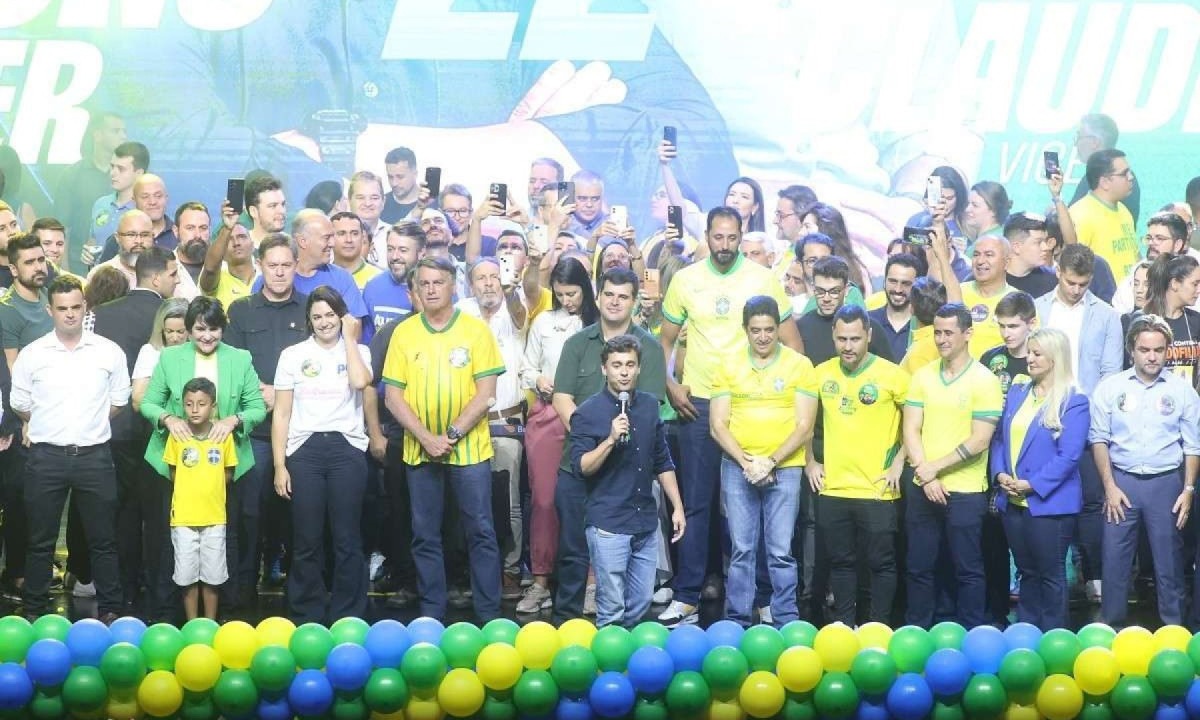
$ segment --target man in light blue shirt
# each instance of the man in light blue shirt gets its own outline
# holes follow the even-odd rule
[[[1126,347],[1133,361],[1133,368],[1108,376],[1098,384],[1092,398],[1089,440],[1105,491],[1101,620],[1116,627],[1124,626],[1134,556],[1137,550],[1139,527],[1144,525],[1153,558],[1159,613],[1163,624],[1182,624],[1185,595],[1183,584],[1183,534],[1191,507],[1200,463],[1200,399],[1187,381],[1164,369],[1166,353],[1173,336],[1165,320],[1155,314],[1136,317],[1126,335]]]
[[[124,213],[135,207],[133,196],[134,181],[148,170],[149,160],[149,152],[143,143],[131,141],[120,144],[114,151],[110,164],[109,178],[114,192],[96,199],[91,210],[91,223],[88,231],[90,236],[90,245],[104,247],[109,239],[113,237],[120,219]],[[93,263],[84,261],[89,265]]]

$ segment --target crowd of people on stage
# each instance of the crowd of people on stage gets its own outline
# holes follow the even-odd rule
[[[711,209],[671,172],[678,150],[665,138],[656,147],[662,183],[643,210],[660,230],[637,238],[641,209],[608,205],[603,178],[585,169],[569,175],[555,158],[532,159],[523,193],[496,183],[482,192],[421,172],[414,152],[399,146],[385,156],[386,178],[362,169],[342,183],[288,189],[265,167],[234,183],[220,208],[169,195],[170,179],[151,173],[153,149],[126,138],[120,116],[98,113],[88,131],[96,151],[66,172],[53,216],[38,217],[19,197],[0,203],[0,379],[4,572],[0,592],[30,617],[52,612],[61,521],[66,512],[66,592],[94,599],[102,621],[128,614],[166,621],[253,609],[260,586],[285,586],[287,613],[298,623],[367,615],[369,592],[385,593],[387,606],[443,619],[453,608],[487,621],[509,611],[629,626],[651,616],[669,626],[699,622],[701,602],[723,598],[723,615],[741,624],[809,621],[1004,624],[1014,618],[1045,628],[1068,626],[1072,600],[1097,604],[1100,620],[1122,627],[1136,592],[1152,587],[1162,623],[1200,625],[1200,547],[1191,517],[1200,462],[1200,254],[1195,249],[1200,177],[1190,181],[1180,201],[1149,213],[1110,117],[1084,116],[1075,139],[1086,174],[1071,200],[1057,168],[1048,167],[1045,206],[1014,211],[1003,184],[971,180],[949,165],[932,169],[925,208],[888,247],[881,275],[836,208],[799,183],[766,198],[756,180],[739,176]],[[95,159],[108,153],[107,190],[84,198]]]

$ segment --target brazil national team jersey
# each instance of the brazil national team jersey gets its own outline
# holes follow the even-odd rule
[[[949,380],[943,379],[942,362],[933,363],[922,368],[913,375],[905,405],[923,408],[921,436],[925,460],[933,460],[954,453],[957,447],[969,437],[973,420],[986,419],[997,422],[1004,408],[999,379],[980,363],[970,360],[957,376]],[[987,452],[982,452],[967,462],[960,462],[938,476],[948,492],[981,492],[987,489]]]
[[[1000,300],[1016,289],[1006,284],[1003,289],[985,297],[979,293],[973,281],[962,284],[963,303],[972,316],[972,335],[969,342],[969,351],[972,358],[979,359],[983,353],[1003,342],[995,316],[995,309]]]
[[[814,369],[808,358],[782,345],[777,346],[774,358],[764,367],[756,368],[751,348],[745,344],[743,351],[715,370],[711,397],[729,396],[731,400],[730,431],[743,450],[752,455],[765,456],[774,452],[795,428],[796,395],[800,393],[815,397]],[[801,466],[805,461],[805,453],[802,446],[787,458],[777,458],[779,467]]]

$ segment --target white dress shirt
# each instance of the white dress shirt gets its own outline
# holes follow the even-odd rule
[[[28,435],[32,443],[90,446],[106,442],[112,437],[109,418],[111,407],[128,405],[131,392],[130,379],[124,353],[114,342],[90,332],[84,332],[74,349],[67,349],[53,330],[28,345],[19,353],[13,367],[11,404],[14,410],[30,413]]]
[[[486,320],[498,345],[506,370],[497,379],[496,392],[493,406],[488,410],[499,412],[507,410],[522,403],[523,395],[520,388],[519,377],[524,346],[524,334],[516,328],[505,300],[500,307]],[[466,313],[482,319],[482,313],[477,300],[473,297],[458,301],[456,308]]]
[[[365,451],[368,445],[363,416],[363,393],[351,387],[348,375],[347,346],[341,338],[334,347],[325,350],[312,337],[284,349],[279,358],[274,383],[275,390],[293,390],[292,408],[285,455],[290,456],[316,432],[340,432],[352,447]],[[371,367],[369,347],[362,345],[354,345],[367,368]]]
[[[521,368],[521,380],[523,388],[536,389],[537,376],[545,376],[553,381],[562,350],[568,338],[583,328],[581,315],[573,315],[561,309],[542,312],[535,318],[530,328]]]
[[[1073,306],[1069,306],[1059,298],[1056,290],[1051,303],[1051,309],[1047,323],[1048,327],[1060,330],[1067,336],[1072,359],[1072,366],[1078,374],[1080,352],[1080,340],[1086,305],[1082,300]]]

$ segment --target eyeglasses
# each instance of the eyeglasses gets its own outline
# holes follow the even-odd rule
[[[465,208],[449,209],[443,208],[443,212],[448,215],[451,215],[459,217],[464,216],[470,214],[471,210],[470,208]]]
[[[776,221],[781,221],[789,217],[797,216],[797,213],[782,213],[775,210],[774,217]]]
[[[824,297],[834,297],[845,291],[845,286],[841,286],[833,288],[822,288],[818,286],[813,286],[813,295],[815,298]]]
[[[1105,177],[1123,177],[1127,179],[1131,179],[1134,175],[1134,174],[1131,168],[1128,168],[1123,171],[1110,173],[1105,174]]]
[[[816,257],[804,257],[801,262],[807,266],[813,266],[817,263],[820,258]]]
[[[118,236],[127,239],[137,239],[150,240],[154,238],[154,232],[126,232],[124,233],[118,233]]]

